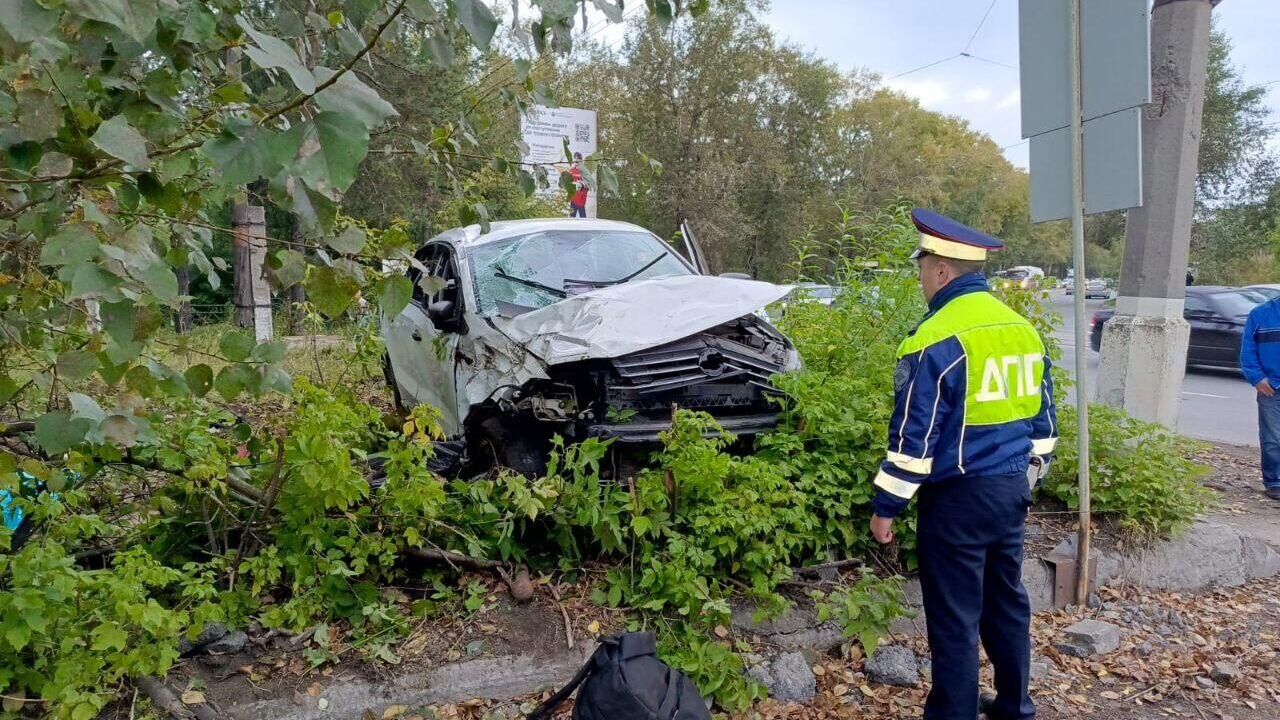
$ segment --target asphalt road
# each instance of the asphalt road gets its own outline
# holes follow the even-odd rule
[[[1183,434],[1203,439],[1257,447],[1259,443],[1255,391],[1235,372],[1189,368],[1183,380],[1178,429]],[[1063,320],[1055,334],[1064,351],[1062,363],[1074,377],[1074,323],[1072,298],[1059,290],[1051,293],[1050,301]],[[1099,355],[1091,349],[1086,338],[1087,382],[1091,396],[1096,397],[1096,377]],[[1100,300],[1086,300],[1086,315],[1088,319],[1104,302]],[[1068,399],[1074,403],[1073,391]]]

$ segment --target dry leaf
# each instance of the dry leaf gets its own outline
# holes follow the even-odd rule
[[[722,625],[717,625],[714,629],[714,634],[718,637],[722,639],[727,638],[730,634],[728,629]]]
[[[832,690],[833,694],[838,697],[843,696],[847,694],[849,689],[847,685],[842,683],[834,686]]]
[[[382,720],[392,720],[401,716],[409,709],[404,705],[390,705],[382,712]]]
[[[592,620],[588,626],[588,632],[594,635],[600,632],[601,626],[599,622],[600,621]]]
[[[1109,691],[1102,691],[1100,694],[1103,698],[1111,700],[1118,700],[1122,697],[1118,692],[1107,690]]]
[[[202,692],[194,690],[187,690],[181,694],[180,699],[183,704],[189,705],[206,703],[205,695]]]
[[[314,697],[318,696],[322,692],[323,688],[321,684],[317,682],[318,683],[313,683],[308,687],[306,691],[307,695]]]
[[[823,666],[819,665],[815,665],[811,668],[815,676],[821,677],[826,674],[826,670]]]

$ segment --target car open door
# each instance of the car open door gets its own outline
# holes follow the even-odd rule
[[[698,273],[704,275],[710,274],[710,269],[692,232],[687,220],[682,220],[680,224],[680,231],[685,247],[687,257]]]
[[[428,315],[432,304],[447,299],[461,304],[463,294],[457,291],[458,276],[452,255],[447,245],[438,243],[425,246],[417,255],[425,271],[412,267],[408,274],[413,286],[412,300],[396,318],[383,318],[383,333],[395,383],[404,405],[411,407],[421,404],[430,404],[440,410],[442,427],[447,437],[454,437],[462,432],[457,403],[455,379],[456,351],[459,337],[458,328],[441,327]]]

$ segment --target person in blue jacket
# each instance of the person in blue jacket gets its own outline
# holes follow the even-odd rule
[[[980,710],[993,720],[1028,720],[1036,715],[1028,690],[1030,667],[1030,604],[1021,580],[1025,520],[1034,486],[1043,478],[1058,440],[1050,366],[1043,341],[1031,324],[991,294],[982,269],[989,252],[1004,248],[998,240],[934,212],[917,208],[911,215],[921,238],[914,255],[929,312],[900,345],[894,375],[895,405],[890,424],[886,457],[875,479],[871,533],[880,544],[893,541],[892,522],[916,496],[920,578],[934,678],[924,711],[924,720],[974,720]],[[993,664],[996,696],[979,699],[979,638]]]
[[[1280,500],[1280,398],[1276,395],[1280,386],[1280,297],[1258,305],[1249,313],[1243,333],[1240,354],[1240,366],[1245,379],[1256,388],[1257,395],[1261,456],[1261,469],[1265,495],[1273,500]]]

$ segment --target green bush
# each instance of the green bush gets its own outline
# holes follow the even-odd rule
[[[1114,515],[1123,529],[1140,536],[1153,537],[1174,534],[1188,527],[1213,499],[1213,493],[1196,481],[1210,470],[1191,459],[1203,444],[1172,432],[1162,426],[1131,418],[1124,410],[1099,404],[1089,405],[1091,509],[1095,515]],[[1058,404],[1058,428],[1060,439],[1054,462],[1041,491],[1078,509],[1078,432],[1076,408],[1062,403],[1071,380],[1062,364],[1067,361],[1052,331],[1061,320],[1047,302],[1047,292],[1014,288],[997,291],[1003,300],[1034,324],[1045,342],[1054,367],[1055,400]]]
[[[1089,410],[1090,432],[1090,482],[1092,511],[1096,514],[1113,514],[1124,529],[1143,536],[1166,536],[1184,530],[1203,512],[1215,495],[1196,481],[1210,470],[1190,459],[1203,444],[1172,432],[1159,425],[1134,419],[1122,410],[1093,403]],[[1064,406],[1059,409],[1061,435],[1057,455],[1042,490],[1075,508],[1079,507],[1077,474],[1078,452],[1075,407]]]

